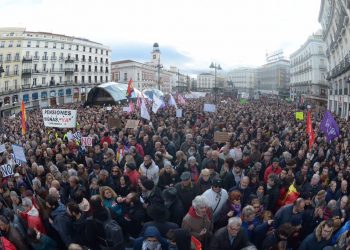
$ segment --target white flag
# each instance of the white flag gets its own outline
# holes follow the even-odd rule
[[[177,109],[177,105],[173,96],[170,94],[170,97],[168,102],[169,104],[169,106],[175,106],[176,110]]]
[[[157,113],[158,109],[163,105],[163,101],[156,96],[154,95],[152,108],[152,112]]]
[[[150,120],[150,116],[145,103],[145,101],[143,98],[141,105],[141,117],[145,119]]]

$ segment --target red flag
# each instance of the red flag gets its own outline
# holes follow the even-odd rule
[[[131,78],[128,84],[126,95],[127,98],[130,98],[132,93],[134,90],[133,80]]]
[[[24,102],[22,99],[21,112],[21,123],[22,131],[22,135],[25,135],[27,130],[26,125],[26,111]]]
[[[312,127],[311,112],[309,111],[308,110],[307,117],[306,131],[309,136],[309,151],[313,150],[312,149],[312,145],[313,145],[315,140],[315,136],[314,131]]]
[[[308,110],[307,116],[306,131],[308,135],[310,135],[312,128],[311,116],[311,112],[309,111]]]

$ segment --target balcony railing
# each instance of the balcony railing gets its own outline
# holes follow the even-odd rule
[[[32,62],[32,57],[30,56],[25,56],[27,57],[23,57],[22,62],[24,63],[28,63]]]
[[[74,72],[74,68],[65,68],[65,70],[64,70],[66,75],[69,74],[73,74]]]
[[[74,61],[75,59],[71,57],[67,57],[65,60],[66,63],[74,63]]]
[[[22,76],[30,76],[32,72],[32,70],[30,69],[22,69]]]
[[[42,56],[42,60],[44,61],[48,61],[48,57],[46,56]]]
[[[25,84],[21,85],[22,89],[30,89],[31,85],[29,84]]]
[[[56,56],[52,56],[51,59],[51,61],[56,61],[57,59],[57,57]]]

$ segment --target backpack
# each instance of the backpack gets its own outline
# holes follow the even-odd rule
[[[100,221],[96,219],[95,220],[104,225],[103,226],[105,235],[105,238],[103,238],[99,237],[103,244],[100,244],[100,248],[103,250],[112,250],[116,249],[120,250],[124,249],[124,241],[123,232],[121,228],[118,223],[114,220],[112,218],[109,209],[107,209],[108,213],[108,220],[104,222]]]

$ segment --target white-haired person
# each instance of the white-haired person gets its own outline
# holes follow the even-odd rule
[[[245,233],[242,228],[242,222],[241,218],[237,217],[233,217],[228,220],[228,225],[217,230],[212,238],[211,242],[210,247],[211,250],[221,250],[240,249],[244,248],[250,245],[247,235]]]
[[[210,206],[209,202],[207,198],[203,196],[197,196],[192,200],[192,205],[184,218],[182,222],[182,228],[188,230],[192,236],[198,239],[201,243],[204,250],[208,248],[212,234],[213,229],[212,210]]]

